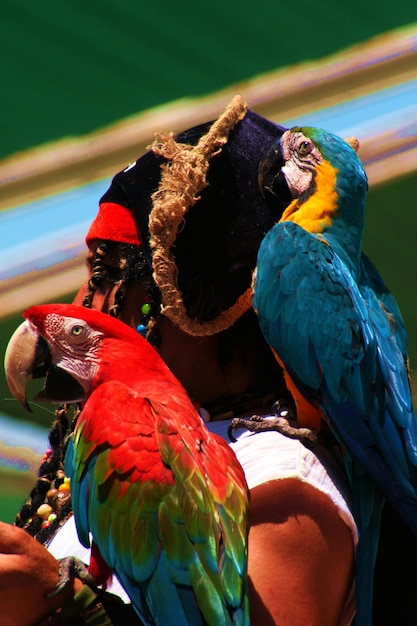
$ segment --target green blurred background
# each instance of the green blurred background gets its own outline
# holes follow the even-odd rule
[[[205,94],[276,68],[295,64],[301,61],[318,59],[379,34],[417,21],[416,0],[402,0],[394,5],[392,0],[353,0],[336,4],[328,0],[299,0],[295,4],[277,0],[214,0],[197,2],[190,0],[160,0],[154,3],[137,0],[62,0],[57,4],[46,0],[2,0],[0,12],[1,20],[0,57],[2,66],[1,91],[1,135],[0,156],[65,136],[82,134],[134,113],[175,99]]]
[[[202,96],[276,69],[306,61],[314,61],[391,30],[414,23],[417,19],[416,0],[403,0],[395,5],[387,0],[354,0],[336,5],[328,0],[319,3],[308,0],[285,4],[277,1],[217,0],[196,3],[186,0],[147,3],[136,0],[62,0],[58,3],[3,0],[0,10],[1,106],[1,130],[0,159],[7,160],[30,148],[68,137],[78,137],[144,110],[179,99]],[[417,177],[415,173],[370,190],[364,248],[380,269],[399,302],[409,329],[411,365],[417,364],[417,304],[416,285]],[[17,468],[0,453],[0,520],[12,521],[33,480],[33,459]],[[22,420],[22,431],[32,432],[29,417],[13,403],[1,371],[0,380],[0,413]],[[0,310],[0,352],[2,356],[9,337],[21,320],[20,315],[3,317]],[[45,427],[52,421],[49,413],[36,418]]]

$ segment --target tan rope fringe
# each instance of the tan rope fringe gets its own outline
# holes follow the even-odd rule
[[[344,138],[344,141],[350,145],[354,150],[356,152],[358,152],[360,145],[359,140],[355,137],[351,137],[347,138]]]
[[[153,261],[154,279],[161,293],[162,301],[161,312],[167,316],[188,334],[198,336],[208,336],[229,328],[251,305],[251,290],[249,289],[239,297],[235,304],[213,320],[202,323],[188,317],[178,285],[178,270],[171,249],[174,244],[179,228],[184,225],[186,211],[199,200],[199,194],[208,184],[206,178],[211,158],[219,152],[227,141],[229,133],[246,114],[247,107],[241,96],[235,96],[222,114],[205,135],[201,137],[196,146],[176,143],[172,135],[157,135],[152,150],[170,161],[161,166],[162,173],[158,190],[152,196],[152,208],[149,218],[150,244],[153,251]]]

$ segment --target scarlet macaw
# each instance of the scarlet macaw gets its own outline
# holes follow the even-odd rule
[[[374,265],[362,252],[365,202],[368,186],[364,169],[353,147],[337,136],[320,129],[298,127],[287,131],[273,147],[260,168],[260,183],[273,195],[289,191],[293,199],[278,222],[266,235],[260,246],[253,282],[253,302],[263,334],[284,369],[287,386],[294,396],[299,426],[320,430],[325,422],[342,447],[353,494],[353,513],[358,526],[359,542],[357,549],[357,626],[371,625],[373,572],[378,542],[381,513],[386,497],[413,532],[417,535],[417,424],[410,391],[407,352],[407,337],[402,317],[396,302]]]
[[[25,386],[29,378],[46,376],[45,385],[37,399],[55,402],[84,402],[68,446],[65,459],[65,472],[71,479],[71,496],[78,534],[82,544],[89,546],[91,532],[93,545],[91,569],[100,570],[100,557],[94,558],[97,548],[104,561],[117,576],[129,595],[137,612],[145,624],[170,625],[248,625],[247,568],[248,492],[242,469],[229,445],[221,438],[209,433],[182,386],[149,343],[131,328],[110,316],[78,306],[53,304],[31,307],[24,314],[26,320],[15,332],[6,351],[5,368],[10,389],[17,399],[27,406]]]

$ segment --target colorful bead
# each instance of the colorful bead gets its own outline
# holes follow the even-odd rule
[[[45,504],[40,505],[38,509],[37,510],[37,514],[41,519],[46,520],[47,520],[49,516],[53,511],[52,507],[48,504],[44,503]]]
[[[54,488],[52,488],[46,493],[46,497],[49,503],[53,502],[56,498],[58,493],[58,490]]]
[[[143,324],[139,324],[136,329],[139,334],[144,337],[146,336],[147,331],[147,327]]]
[[[50,448],[46,450],[43,456],[42,461],[43,462],[47,461],[51,456],[53,451]]]
[[[141,317],[140,322],[136,328],[137,331],[140,335],[149,340],[148,331],[148,326],[149,322],[152,317],[153,303],[153,299],[152,294],[149,292],[144,294],[144,301],[140,309],[141,313]]]
[[[56,513],[51,513],[48,518],[47,521],[49,521],[51,524],[57,517]]]

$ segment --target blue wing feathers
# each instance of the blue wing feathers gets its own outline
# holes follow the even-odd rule
[[[282,360],[293,381],[306,397],[320,391],[324,410],[336,435],[349,452],[373,477],[382,493],[391,500],[417,535],[417,482],[416,463],[417,421],[412,404],[406,360],[407,336],[398,306],[374,266],[364,254],[361,260],[359,276],[355,277],[331,247],[294,223],[284,222],[276,225],[266,235],[260,247],[253,296],[253,305],[258,314],[260,326],[267,340]]]
[[[353,512],[358,526],[359,538],[356,556],[357,609],[355,622],[360,626],[367,626],[372,622],[375,562],[378,548],[382,513],[387,499],[392,506],[387,506],[388,526],[384,525],[384,532],[393,523],[402,527],[398,515],[417,536],[417,421],[412,402],[409,378],[406,329],[397,304],[374,265],[361,251],[367,178],[359,160],[343,141],[319,129],[297,129],[281,140],[281,146],[289,147],[289,154],[282,150],[287,170],[282,170],[292,195],[298,199],[290,204],[285,215],[289,221],[279,222],[268,232],[260,246],[253,284],[253,307],[257,313],[261,329],[300,396],[309,401],[313,396],[321,408],[323,417],[344,450],[346,471],[352,486]],[[297,175],[292,176],[293,168],[301,167],[291,151],[297,151],[298,132],[302,132],[314,142],[335,181],[325,173],[321,162],[315,166],[308,194],[300,193]],[[295,393],[295,403],[303,425],[318,423]],[[403,603],[398,584],[396,603]],[[322,211],[328,211],[329,219],[322,220]],[[330,180],[333,193],[328,195]]]
[[[88,516],[88,511],[84,504],[87,500],[89,492],[89,486],[88,477],[81,481],[76,481],[72,480],[71,485],[71,501],[75,516],[77,531],[80,541],[85,547],[90,547],[89,523]],[[67,476],[71,476],[71,469],[73,465],[74,449],[74,443],[73,438],[70,438],[68,444],[65,459],[64,469]]]

